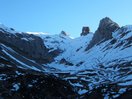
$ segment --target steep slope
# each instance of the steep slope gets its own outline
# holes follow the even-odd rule
[[[19,33],[14,30],[9,28],[2,25],[0,29],[0,77],[0,99],[28,99],[26,98],[33,99],[42,99],[47,98],[45,99],[62,98],[72,98],[77,97],[77,93],[73,90],[73,88],[67,81],[60,79],[60,78],[53,75],[46,71],[51,68],[46,67],[41,65],[40,62],[37,61],[39,56],[37,58],[36,55],[32,53],[32,49],[33,50],[37,53],[43,53],[47,55],[42,57],[44,57],[43,64],[48,56],[46,56],[51,54],[48,50],[44,45],[43,40],[42,43],[40,42],[42,39],[34,35],[31,35],[19,32]],[[26,50],[27,51],[36,58],[33,58],[28,55],[23,54]],[[38,46],[42,46],[40,49],[38,52],[36,49],[40,47]],[[38,42],[37,39],[41,39]],[[42,51],[41,48],[45,48]],[[33,42],[31,41],[34,40]]]
[[[54,52],[48,52],[49,50],[45,45],[43,41],[40,37],[34,35],[21,32],[17,32],[13,29],[11,29],[2,25],[0,29],[0,43],[2,43],[9,47],[10,47],[17,52],[23,56],[24,56],[30,59],[34,60],[38,63],[45,63],[53,61],[53,59],[59,52],[60,54],[59,50],[55,50]]]
[[[132,92],[132,34],[132,26],[124,26],[120,28],[118,24],[112,21],[110,18],[106,17],[101,20],[98,28],[95,33],[89,33],[91,32],[86,33],[80,37],[74,39],[70,37],[63,32],[58,35],[50,35],[42,33],[35,34],[33,33],[25,33],[17,32],[13,29],[8,28],[2,25],[0,29],[0,58],[7,60],[6,65],[9,61],[10,63],[15,64],[13,68],[20,68],[25,71],[28,72],[34,71],[32,75],[36,72],[41,73],[39,74],[53,75],[58,78],[58,77],[69,83],[74,89],[74,91],[71,89],[75,97],[93,99],[97,99],[98,97],[103,98],[109,99],[108,98],[128,97],[132,97],[127,94]],[[28,50],[28,55],[24,54]],[[20,46],[22,42],[23,46]],[[35,51],[35,54],[31,53],[33,52]],[[79,94],[76,96],[76,92]]]
[[[107,18],[100,22],[101,25],[104,20],[106,25],[107,24],[108,24],[105,29],[105,27],[100,31],[106,31],[108,34],[104,36],[89,49],[89,45],[91,45],[93,39],[97,38],[99,37],[95,35],[97,34],[102,36],[102,33],[96,32],[93,37],[93,33],[89,33],[88,35],[73,39],[63,39],[56,35],[55,40],[53,36],[49,37],[50,38],[43,37],[44,43],[48,42],[47,44],[51,49],[58,48],[62,50],[62,53],[61,53],[56,57],[52,63],[46,64],[47,67],[54,68],[54,70],[48,72],[50,72],[62,78],[69,81],[70,82],[72,86],[74,86],[80,95],[84,95],[86,93],[90,93],[95,90],[99,88],[100,94],[104,94],[103,90],[107,90],[103,96],[101,97],[111,97],[115,98],[119,96],[127,90],[131,90],[132,86],[132,50],[131,52],[132,46],[132,38],[131,40],[132,34],[132,26],[126,26],[119,28],[117,24],[113,22],[109,19]],[[108,88],[112,89],[113,88],[118,88],[118,90],[114,90],[110,91]],[[106,28],[108,28],[107,26],[110,26],[109,27],[108,31]],[[62,42],[59,42],[61,38]],[[107,35],[109,35],[109,39],[108,37]],[[50,42],[51,39],[52,42]],[[57,44],[55,43],[58,42]],[[66,43],[61,43],[64,42]]]
[[[119,25],[115,22],[113,22],[110,18],[106,17],[104,18],[100,21],[98,29],[96,30],[93,38],[87,48],[88,49],[89,49],[95,45],[95,44],[106,41],[107,40],[112,38],[112,32],[113,32],[118,29],[119,29]]]
[[[114,88],[116,87],[114,86],[118,87],[118,91],[114,92],[115,90],[112,91],[107,93],[108,94],[103,96],[104,97],[109,97],[108,95],[112,95],[111,97],[115,98],[127,90],[131,89],[132,81],[132,50],[131,52],[132,46],[132,26],[126,26],[119,28],[119,26],[111,20],[107,18],[104,18],[101,22],[100,24],[103,24],[105,20],[105,23],[106,27],[102,28],[104,30],[100,30],[108,33],[109,34],[105,35],[89,49],[88,47],[92,44],[92,40],[96,37],[97,38],[96,34],[101,35],[103,34],[96,31],[93,38],[93,34],[91,33],[85,36],[70,40],[70,43],[65,43],[66,49],[65,51],[55,58],[55,61],[49,64],[46,65],[49,67],[53,67],[57,69],[51,72],[58,74],[57,75],[62,77],[70,82],[74,87],[78,89],[78,93],[80,94],[89,93],[89,90],[94,90],[94,88],[102,87],[101,91],[106,89],[113,84]],[[107,30],[108,26],[110,28]],[[118,93],[116,94],[111,94],[113,93]],[[107,35],[109,35],[109,39],[108,37]],[[97,29],[100,29],[100,25],[99,28]],[[125,91],[120,91],[123,90]]]
[[[46,65],[53,67],[51,66],[53,66],[61,70],[74,70],[74,72],[76,67],[76,69],[78,68],[79,70],[85,66],[79,67],[81,66],[77,67],[76,65],[78,64],[78,66],[81,61],[79,61],[81,57],[81,55],[85,53],[85,50],[87,45],[92,38],[93,37],[93,33],[89,33],[88,35],[79,37],[74,39],[69,40],[69,42],[64,45],[65,47],[63,53],[62,53],[56,57],[55,56],[55,61],[49,64]],[[71,63],[71,66],[66,66],[67,63]],[[63,61],[64,59],[64,63]]]

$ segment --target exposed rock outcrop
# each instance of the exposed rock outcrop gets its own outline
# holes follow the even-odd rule
[[[112,32],[113,32],[117,29],[119,29],[119,25],[111,20],[110,18],[106,17],[104,18],[100,21],[99,26],[94,35],[93,38],[87,48],[87,50],[94,46],[94,45],[99,43],[102,42],[106,41],[107,40],[112,38]]]
[[[36,62],[44,63],[49,62],[53,59],[52,54],[51,56],[48,52],[48,50],[45,46],[42,39],[39,37],[31,34],[21,33],[17,33],[13,34],[1,31],[0,32],[0,42],[12,48],[16,51],[22,55],[23,55],[29,58],[38,61]]]
[[[85,27],[82,28],[82,33],[79,35],[84,36],[88,34],[89,34],[90,30],[90,28],[85,26]]]
[[[69,62],[65,59],[64,58],[60,60],[60,64],[65,64],[66,65],[73,66],[74,64],[70,62]]]

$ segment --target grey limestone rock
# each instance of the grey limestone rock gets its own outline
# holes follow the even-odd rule
[[[112,38],[112,32],[113,32],[118,29],[120,28],[118,24],[112,21],[110,18],[106,17],[104,18],[100,21],[98,29],[96,30],[94,35],[91,41],[86,50],[87,50],[91,48],[95,45],[101,42],[103,42]]]
[[[84,36],[88,34],[89,34],[90,30],[90,28],[85,26],[85,27],[82,28],[82,33],[79,35]]]

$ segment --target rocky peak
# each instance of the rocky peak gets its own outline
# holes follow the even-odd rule
[[[90,28],[86,26],[82,28],[82,33],[79,35],[83,36],[87,35],[90,31]]]
[[[94,45],[99,43],[102,42],[103,42],[112,38],[112,32],[113,32],[118,29],[120,28],[118,24],[110,19],[111,18],[106,17],[101,20],[100,21],[99,26],[94,35],[93,38],[88,46],[87,50],[88,49],[89,49],[94,46]]]
[[[106,17],[100,20],[99,28],[100,27],[101,27],[107,24],[112,23],[114,22],[108,17]]]
[[[60,36],[68,36],[68,35],[65,31],[61,31]]]
[[[98,29],[101,29],[102,31],[108,29],[111,29],[111,31],[116,29],[120,27],[119,26],[116,22],[114,22],[108,17],[103,18],[101,21],[100,19],[100,23]],[[104,32],[105,32],[106,31],[104,31]]]

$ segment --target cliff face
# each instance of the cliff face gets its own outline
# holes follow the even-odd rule
[[[49,49],[45,47],[45,45],[43,41],[40,37],[30,34],[17,32],[13,30],[8,29],[8,31],[5,30],[7,29],[3,30],[5,29],[1,29],[0,34],[0,43],[4,44],[10,47],[14,50],[19,53],[23,56],[28,57],[26,58],[32,59],[39,63],[45,63],[53,61],[53,59],[59,52],[59,50],[57,50],[53,52],[49,53],[48,51]]]
[[[100,43],[102,41],[103,42],[109,39],[112,39],[112,32],[113,32],[118,29],[120,28],[118,24],[112,21],[110,18],[106,17],[104,18],[100,21],[99,26],[94,35],[93,38],[88,46],[87,50],[88,49],[89,49],[95,45],[96,44]]]

